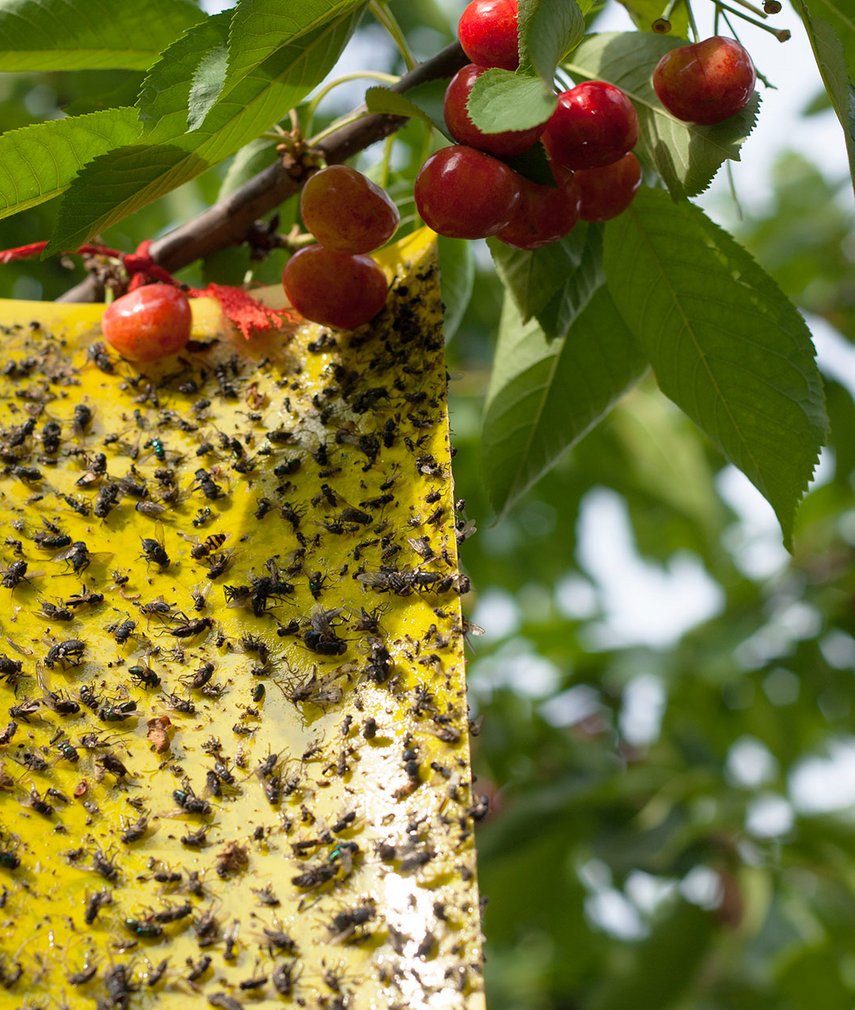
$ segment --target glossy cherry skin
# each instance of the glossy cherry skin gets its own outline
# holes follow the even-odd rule
[[[521,199],[509,224],[498,233],[497,238],[508,244],[521,249],[532,250],[560,239],[571,231],[579,219],[580,196],[572,173],[567,172],[560,185],[554,187],[541,185],[524,178],[520,180]]]
[[[387,280],[381,267],[367,255],[342,253],[317,245],[313,245],[297,251],[286,264],[282,276],[284,290],[294,308],[307,320],[343,329],[354,329],[370,321],[384,306],[387,293]]]
[[[609,165],[596,169],[580,170],[575,173],[575,180],[580,196],[580,208],[579,215],[584,221],[605,221],[615,217],[627,209],[634,197],[641,183],[641,168],[637,158],[632,152],[628,152],[623,158]]]
[[[101,324],[104,340],[129,361],[150,362],[175,353],[186,345],[190,337],[192,326],[192,314],[188,299],[180,289],[169,284],[157,283],[140,287],[114,300],[104,311]]]
[[[444,101],[444,118],[450,133],[456,141],[502,158],[512,157],[523,153],[534,145],[543,131],[545,123],[530,129],[489,134],[482,132],[472,121],[467,110],[467,104],[474,82],[488,69],[470,63],[456,73],[446,90]]]
[[[573,169],[583,169],[601,167],[616,161],[635,146],[639,135],[638,118],[632,102],[618,87],[602,81],[584,82],[559,95],[557,106],[541,137],[550,159],[558,166]]]
[[[400,216],[396,206],[383,189],[358,171],[347,165],[332,165],[313,174],[303,187],[300,204],[301,216],[306,227],[322,245],[331,250],[347,253],[365,253],[384,245],[392,236],[398,227]]]
[[[714,36],[695,44],[679,47],[668,52],[660,59],[653,72],[653,87],[662,104],[679,120],[704,125],[712,125],[730,117],[746,106],[755,90],[756,74],[750,56],[740,43],[727,37]]]
[[[414,192],[417,209],[426,224],[439,234],[451,237],[473,239],[495,235],[509,223],[520,200],[520,177],[506,165],[489,155],[467,146],[453,145],[436,152],[427,159],[420,170],[415,183]]]
[[[496,67],[512,70],[516,70],[519,64],[518,45],[518,0],[472,0],[464,10],[458,24],[458,37],[462,47],[471,62],[485,68]]]

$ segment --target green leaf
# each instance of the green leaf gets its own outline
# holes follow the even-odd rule
[[[719,124],[704,126],[682,122],[665,110],[655,93],[651,81],[652,70],[663,54],[683,44],[685,40],[635,32],[625,33],[605,33],[586,37],[565,68],[576,77],[609,81],[622,89],[633,101],[639,118],[640,138],[635,151],[643,161],[653,166],[662,178],[675,200],[697,195],[707,187],[725,160],[740,161],[740,146],[754,127],[760,99],[755,95],[745,109]]]
[[[444,309],[444,331],[446,343],[452,339],[458,328],[471,299],[475,277],[474,255],[470,241],[439,236],[437,240],[441,282],[441,296]]]
[[[647,365],[605,288],[600,287],[565,339],[549,341],[534,319],[525,324],[512,298],[505,296],[494,367],[487,398],[482,435],[483,473],[494,511],[502,513],[570,448],[600,421],[620,397],[643,373]]]
[[[803,0],[796,0],[795,5],[804,23],[819,70],[833,107],[843,129],[850,166],[850,173],[855,187],[855,74],[855,16],[851,10],[847,12],[836,0],[812,0],[810,5]]]
[[[170,140],[184,133],[192,116],[191,97],[203,60],[226,48],[232,11],[225,11],[194,27],[167,49],[160,60],[151,69],[144,80],[136,103],[148,137],[154,142],[158,139]]]
[[[528,129],[547,121],[555,109],[557,98],[553,90],[538,77],[528,76],[499,68],[491,68],[484,73],[474,82],[467,104],[467,109],[474,124],[485,133],[499,133],[504,131]]]
[[[112,0],[5,0],[0,7],[0,71],[38,71],[94,69],[147,69],[177,36],[206,16],[197,5],[189,0],[148,0],[144,3],[123,2],[117,3]]]
[[[221,93],[228,63],[228,49],[224,44],[213,48],[204,54],[193,75],[188,100],[188,132],[200,128]]]
[[[672,204],[661,191],[642,189],[625,213],[607,224],[604,261],[608,285],[620,314],[653,365],[661,390],[692,418],[734,465],[741,469],[776,511],[787,547],[791,542],[794,513],[814,470],[827,424],[822,386],[807,325],[792,304],[745,250],[692,204]]]
[[[64,192],[84,164],[111,148],[129,143],[138,136],[141,127],[134,108],[120,108],[35,124],[0,135],[0,217],[6,217],[48,200]]]
[[[334,23],[347,20],[365,7],[367,0],[304,0],[284,2],[280,0],[242,0],[233,11],[229,44],[229,67],[225,85],[226,91],[286,49],[303,49],[303,41],[315,36],[317,32]]]
[[[438,131],[449,139],[451,139],[444,120],[443,105],[445,91],[451,78],[428,81],[409,89],[406,93],[407,100],[420,110]]]
[[[487,241],[499,274],[511,294],[524,322],[535,317],[549,340],[563,336],[602,281],[602,228],[597,225],[580,224],[565,238],[532,251],[519,250],[493,239]]]
[[[211,18],[171,47],[149,75],[140,98],[140,108],[152,124],[146,136],[151,146],[138,145],[113,151],[85,166],[64,198],[48,253],[74,246],[219,163],[275,124],[286,110],[296,105],[332,68],[355,27],[360,11],[339,15],[293,45],[283,44],[263,63],[221,95],[196,131],[185,132],[189,97],[194,73],[204,55],[219,44],[230,12]]]
[[[429,114],[417,105],[406,95],[382,86],[375,86],[367,89],[365,95],[366,106],[370,112],[419,119],[433,127],[433,121]]]
[[[581,255],[575,268],[568,264],[561,284],[544,306],[536,314],[537,320],[549,340],[567,334],[598,288],[603,284],[604,278],[602,266],[603,232],[602,226],[591,224],[583,231],[580,227],[577,238],[584,238]]]
[[[279,156],[276,151],[276,145],[274,141],[259,138],[242,147],[236,154],[229,165],[218,192],[218,199],[224,199],[260,172],[274,163]]]
[[[661,0],[618,0],[626,9],[635,25],[642,31],[652,31],[652,24],[662,16],[665,5]],[[682,3],[677,3],[668,18],[671,24],[670,37],[679,37],[685,41],[688,37],[688,28],[689,24],[686,5]]]
[[[520,72],[537,74],[548,87],[552,84],[557,66],[566,55],[572,51],[583,37],[585,30],[584,16],[574,0],[523,0],[519,10],[520,60]]]

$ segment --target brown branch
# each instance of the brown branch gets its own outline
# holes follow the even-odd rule
[[[244,242],[256,221],[296,193],[307,177],[307,173],[299,173],[296,179],[279,160],[192,220],[181,225],[152,243],[148,253],[157,264],[172,272],[216,251]],[[406,122],[406,118],[382,114],[365,116],[333,132],[317,146],[327,164],[344,162],[360,151],[394,133]],[[422,83],[449,76],[468,62],[458,43],[453,43],[435,56],[416,67],[391,87],[393,91],[404,92]],[[94,302],[103,295],[103,290],[92,276],[58,297],[59,302]],[[366,110],[363,105],[354,112]]]

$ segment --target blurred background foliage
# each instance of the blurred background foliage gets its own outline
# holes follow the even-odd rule
[[[469,664],[477,788],[490,796],[491,808],[479,831],[489,1006],[535,1010],[842,1010],[855,1004],[855,718],[855,284],[852,204],[845,179],[831,180],[802,154],[787,153],[776,163],[769,199],[761,211],[748,210],[732,229],[809,317],[819,342],[833,430],[817,480],[800,512],[794,557],[784,554],[771,511],[647,380],[505,518],[493,522],[479,482],[478,430],[502,293],[484,249],[449,244],[447,302],[457,327],[449,346],[456,488],[481,530],[463,545],[463,563],[476,585],[467,613],[486,633],[472,637]],[[0,75],[0,126],[6,129],[65,114],[132,102],[142,76],[134,72]],[[105,233],[104,242],[127,250],[190,217],[276,156],[271,137]],[[382,169],[382,144],[363,154],[359,165],[380,174],[412,220],[411,183],[429,141],[420,125],[400,132]],[[79,266],[53,260],[10,264],[0,270],[0,297],[53,299],[82,276]],[[414,0],[395,9],[417,58],[426,58],[451,40],[456,17],[434,0]],[[183,274],[193,281],[278,280],[284,253],[255,264],[244,249],[224,251]],[[380,29],[366,23],[337,72],[368,66],[402,72],[399,61]],[[0,244],[6,248],[49,236],[56,203],[1,222]],[[316,129],[359,101],[359,84],[335,89],[320,106]],[[282,208],[279,227],[286,232],[296,215],[293,203]]]

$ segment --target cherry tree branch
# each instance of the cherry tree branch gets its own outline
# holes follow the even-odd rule
[[[220,249],[241,244],[251,232],[258,219],[272,211],[299,190],[309,173],[297,163],[283,159],[258,174],[195,218],[177,227],[151,244],[147,254],[158,264],[171,273]],[[369,114],[349,123],[329,134],[316,148],[328,164],[344,162],[360,151],[397,131],[407,120],[403,117],[381,114]],[[450,76],[469,61],[458,44],[453,43],[405,75],[391,89],[404,93],[419,84]],[[103,296],[103,289],[94,277],[89,277],[57,298],[61,302],[93,302]],[[364,104],[355,113],[366,111]]]

